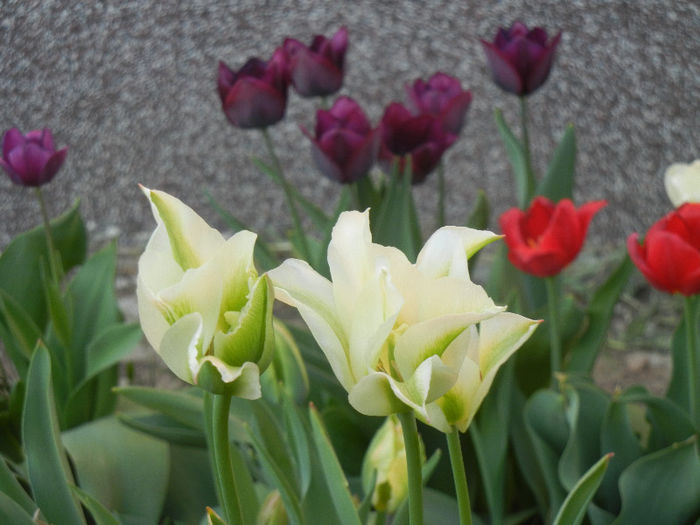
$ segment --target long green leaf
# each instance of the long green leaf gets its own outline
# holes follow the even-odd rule
[[[310,486],[312,472],[310,447],[302,419],[298,409],[289,397],[284,397],[282,406],[284,410],[285,422],[288,436],[294,453],[298,484],[300,488],[300,495],[303,500]]]
[[[204,432],[204,423],[202,414],[203,408],[203,402],[201,396],[190,394],[187,390],[171,391],[148,387],[134,386],[114,388],[116,393],[137,404],[161,413],[190,428]]]
[[[350,493],[348,483],[317,410],[312,404],[309,411],[313,440],[320,458],[326,482],[330,490],[333,502],[340,520],[340,525],[360,525],[360,521]]]
[[[567,496],[555,518],[553,525],[579,525],[585,516],[587,508],[599,486],[604,476],[612,454],[607,454],[599,460],[581,477]]]
[[[6,494],[0,491],[0,522],[15,525],[36,525],[31,515],[16,502]]]
[[[398,165],[394,170],[382,200],[376,212],[376,220],[370,222],[373,238],[377,243],[396,247],[403,251],[410,261],[414,261],[418,252],[418,247],[416,242],[415,209],[411,187],[410,162],[406,161],[405,174],[398,174]]]
[[[536,194],[545,196],[554,202],[567,198],[571,200],[573,192],[576,157],[576,144],[575,133],[573,125],[568,125],[554,153],[545,176],[540,182],[537,187]]]
[[[108,509],[93,496],[76,486],[71,486],[72,489],[75,494],[90,513],[95,521],[96,525],[121,525],[120,521],[110,513]]]
[[[7,351],[21,379],[25,378],[30,359],[37,342],[41,337],[42,333],[34,321],[24,309],[21,304],[5,291],[0,288],[0,312],[1,316],[0,323],[0,335]]]
[[[688,375],[689,371],[686,332],[685,316],[684,315],[673,336],[671,350],[672,362],[671,379],[668,386],[666,396],[688,412],[690,412],[688,386],[689,386]],[[700,322],[700,294],[691,299],[692,315],[696,324]],[[696,340],[696,362],[700,363],[700,345]],[[697,372],[696,384],[700,384],[700,368]]]
[[[159,413],[143,415],[135,415],[128,413],[126,414],[120,414],[117,416],[120,422],[133,429],[144,433],[172,444],[194,447],[206,448],[206,438],[202,432],[195,430],[176,421],[169,417]]]
[[[505,147],[506,153],[511,165],[515,179],[517,195],[517,200],[519,207],[524,208],[528,205],[529,200],[534,188],[530,187],[531,183],[528,180],[525,153],[522,145],[510,129],[504,119],[501,110],[498,108],[495,112],[495,119],[496,125]]]
[[[48,521],[57,525],[71,525],[84,524],[85,520],[78,504],[71,491],[70,486],[74,481],[64,452],[60,442],[58,424],[51,383],[51,365],[48,350],[40,342],[34,353],[27,376],[27,390],[23,414],[22,429],[29,477],[35,501]]]
[[[604,342],[613,314],[614,307],[634,270],[634,266],[626,252],[622,260],[610,276],[595,293],[587,309],[587,326],[585,331],[570,350],[570,359],[566,367],[568,371],[590,374],[600,349]]]
[[[28,513],[31,514],[35,511],[36,505],[22,487],[9,467],[4,459],[0,458],[0,492],[8,496],[13,500]]]

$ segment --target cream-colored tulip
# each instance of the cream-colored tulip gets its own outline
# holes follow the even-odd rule
[[[463,363],[473,345],[473,327],[482,321],[496,316],[505,309],[495,305],[483,289],[470,280],[467,263],[469,256],[499,237],[490,232],[457,227],[442,227],[427,241],[413,265],[399,249],[372,243],[369,225],[369,213],[343,212],[334,228],[328,250],[328,260],[332,281],[324,278],[303,261],[290,259],[269,273],[278,299],[297,308],[328,360],[337,378],[349,394],[349,401],[356,410],[367,415],[386,415],[413,409],[422,420],[432,422],[429,406],[451,390],[458,380]]]
[[[672,164],[665,172],[664,182],[667,194],[674,207],[678,207],[687,202],[696,203],[700,202],[700,158],[689,164],[677,163]]]
[[[273,290],[267,275],[258,277],[252,260],[256,234],[243,230],[227,240],[180,200],[164,192],[142,188],[150,202],[157,225],[138,264],[137,294],[140,322],[146,338],[171,370],[181,379],[216,393],[226,393],[251,399],[260,397],[260,375],[270,362],[274,341],[272,320]]]

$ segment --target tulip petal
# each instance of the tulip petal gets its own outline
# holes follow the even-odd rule
[[[4,159],[8,159],[10,152],[22,145],[26,140],[19,129],[13,128],[6,132],[3,138],[2,150]]]
[[[511,93],[521,95],[524,91],[524,87],[518,71],[513,67],[508,59],[497,47],[490,43],[482,40],[481,42],[491,69],[493,80],[503,89]]]
[[[342,325],[336,314],[331,283],[312,269],[305,261],[294,259],[287,259],[279,267],[267,272],[275,287],[276,299],[297,308],[329,362],[334,373],[345,389],[349,390],[355,382],[349,364],[349,357],[346,352],[348,342]]]
[[[260,376],[258,366],[251,362],[246,362],[241,366],[231,366],[214,356],[205,356],[200,362],[195,374],[195,381],[198,386],[216,394],[225,393],[237,397],[253,400],[261,397]]]
[[[563,33],[559,32],[552,40],[549,46],[545,46],[541,55],[533,65],[529,72],[524,80],[525,93],[530,93],[534,91],[542,85],[546,81],[554,62],[555,52]],[[540,43],[543,37],[540,32],[539,37]],[[531,33],[535,32],[538,28],[534,28]],[[541,30],[544,35],[546,41],[546,34]]]
[[[203,321],[201,315],[195,311],[182,317],[166,330],[160,343],[156,348],[158,353],[165,363],[175,375],[184,381],[193,384],[194,382],[192,370],[198,368],[197,362],[202,351],[202,341]]]
[[[196,212],[176,198],[164,192],[142,188],[144,192],[151,201],[153,213],[158,224],[163,224],[167,232],[173,256],[183,270],[196,268],[206,261],[223,242],[223,238],[219,232],[209,226]]]
[[[350,389],[348,399],[350,404],[359,412],[365,415],[376,416],[385,416],[396,413],[406,411],[408,407],[401,402],[395,395],[391,385],[392,381],[389,375],[382,372],[375,372],[363,377]]]
[[[246,303],[249,290],[249,281],[257,277],[253,260],[254,247],[257,238],[257,234],[244,230],[238,232],[226,241],[218,250],[214,258],[219,269],[219,273],[222,286],[222,297],[221,310],[222,314],[229,311],[240,311]]]

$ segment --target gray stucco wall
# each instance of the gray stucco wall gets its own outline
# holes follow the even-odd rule
[[[350,37],[344,93],[354,97],[364,106],[375,124],[389,101],[404,99],[403,84],[440,70],[458,77],[475,95],[465,130],[448,154],[448,220],[461,223],[478,188],[486,189],[497,214],[514,203],[514,186],[492,118],[493,107],[500,106],[513,126],[517,121],[517,100],[492,85],[478,38],[491,39],[498,27],[517,19],[563,33],[555,67],[545,86],[530,98],[535,161],[540,170],[567,123],[575,122],[579,145],[577,201],[606,198],[610,205],[592,224],[593,234],[620,246],[630,231],[641,231],[669,209],[661,174],[671,162],[689,162],[700,155],[700,8],[698,2],[641,1],[430,1],[298,1],[294,2],[111,0],[100,2],[69,0],[2,0],[0,14],[0,128],[53,128],[58,145],[70,145],[67,162],[57,178],[45,188],[54,214],[79,197],[92,230],[119,232],[127,242],[153,230],[152,217],[136,183],[168,191],[186,201],[216,225],[223,226],[203,196],[206,189],[258,231],[289,226],[281,191],[255,172],[247,157],[263,153],[260,135],[231,128],[222,113],[215,86],[218,59],[238,68],[251,54],[267,58],[287,35],[308,43],[314,33],[330,34],[343,24],[349,28]],[[313,128],[315,103],[290,94],[287,120],[271,129],[289,176],[305,195],[329,208],[339,187],[319,176],[311,163],[308,141],[299,131],[298,123]],[[38,208],[31,194],[2,176],[0,180],[0,248],[6,245],[12,235],[39,222]],[[436,182],[432,177],[416,193],[429,231],[432,227]]]

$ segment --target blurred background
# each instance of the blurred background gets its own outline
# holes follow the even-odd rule
[[[250,155],[265,156],[260,133],[233,128],[223,115],[216,89],[217,64],[220,59],[236,70],[252,55],[267,59],[287,36],[309,44],[314,34],[331,35],[344,24],[350,33],[343,93],[359,101],[375,125],[390,101],[405,101],[404,85],[439,71],[455,76],[474,94],[467,125],[446,158],[448,223],[463,224],[478,189],[485,189],[493,207],[491,227],[497,231],[497,214],[516,203],[513,180],[492,115],[497,106],[518,134],[518,99],[493,85],[479,39],[492,40],[499,26],[508,26],[515,20],[544,27],[552,35],[563,32],[552,73],[544,86],[529,98],[535,167],[542,172],[567,123],[575,123],[578,142],[576,201],[606,198],[610,205],[593,221],[591,234],[609,246],[622,246],[629,232],[642,231],[671,208],[663,189],[663,172],[671,162],[690,162],[700,155],[700,3],[677,1],[453,1],[229,1],[119,0],[101,1],[55,0],[3,0],[0,6],[0,127],[26,130],[51,127],[58,147],[70,146],[65,167],[45,189],[52,215],[60,213],[78,198],[94,239],[119,237],[119,243],[142,244],[155,225],[137,183],[167,191],[181,198],[217,227],[224,227],[205,195],[207,190],[255,231],[283,232],[290,224],[282,191],[251,166]],[[302,193],[328,210],[333,206],[340,187],[320,175],[312,164],[309,143],[298,125],[313,129],[317,100],[302,99],[290,90],[286,119],[270,130],[289,178]],[[0,179],[0,248],[6,246],[12,235],[39,223],[38,206],[29,192],[2,175]],[[433,230],[437,180],[432,176],[416,191],[425,234]]]

